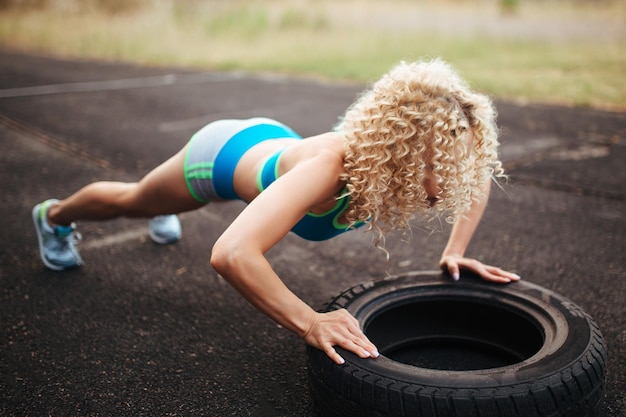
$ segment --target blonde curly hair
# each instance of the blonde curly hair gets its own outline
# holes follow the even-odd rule
[[[370,228],[379,231],[379,241],[392,229],[408,230],[410,219],[416,214],[426,218],[444,214],[449,223],[469,209],[473,201],[478,199],[484,191],[484,183],[495,177],[504,177],[502,165],[498,158],[498,131],[495,120],[496,112],[491,100],[484,95],[471,92],[467,85],[447,63],[437,59],[432,61],[411,63],[402,62],[393,68],[361,95],[349,108],[335,129],[345,136],[346,148],[343,179],[347,184],[347,192],[351,197],[345,219],[352,224],[359,221],[370,222]],[[432,178],[439,190],[434,208],[424,185],[426,175]]]

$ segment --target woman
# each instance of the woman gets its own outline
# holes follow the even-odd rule
[[[212,246],[211,265],[251,303],[278,323],[299,335],[309,344],[324,351],[337,365],[344,362],[332,346],[340,346],[364,358],[379,356],[376,348],[362,332],[357,321],[344,310],[321,314],[314,311],[287,288],[264,257],[265,253],[291,230],[305,239],[324,240],[367,223],[381,240],[391,229],[408,229],[411,216],[444,214],[454,225],[439,265],[456,280],[461,270],[470,270],[491,281],[504,283],[520,279],[516,275],[465,257],[464,253],[487,204],[491,177],[504,177],[497,155],[497,132],[494,109],[487,97],[472,92],[450,67],[440,60],[419,63],[400,63],[365,92],[348,110],[336,130],[303,140],[287,126],[270,119],[224,120],[211,123],[198,132],[181,151],[136,183],[98,182],[88,185],[63,201],[49,200],[33,208],[33,218],[38,234],[41,255],[46,266],[58,270],[80,265],[82,261],[74,246],[74,220],[105,220],[117,217],[155,217],[150,224],[152,238],[164,244],[180,238],[180,226],[174,214],[199,208],[211,201],[241,199],[250,203]]]

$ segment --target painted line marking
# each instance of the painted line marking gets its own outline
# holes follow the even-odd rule
[[[148,230],[147,225],[145,227],[127,230],[119,233],[107,235],[105,237],[87,242],[82,242],[78,247],[80,251],[84,250],[99,249],[110,246],[122,244],[133,240],[137,240],[144,236],[148,237]]]
[[[137,219],[142,225],[134,228],[125,230],[118,233],[111,234],[97,239],[89,239],[89,241],[83,241],[78,245],[79,250],[87,250],[100,249],[106,247],[123,244],[128,242],[145,238],[149,240],[149,232],[148,219]],[[203,217],[205,221],[216,224],[223,224],[226,220],[218,213],[200,209],[192,212],[179,215],[181,221],[186,217],[190,217],[196,215]]]
[[[236,80],[242,79],[245,75],[240,72],[233,72],[229,73],[203,73],[181,74],[169,74],[158,76],[112,80],[67,83],[15,88],[0,90],[0,98],[11,98],[35,96],[72,93],[79,93],[121,90],[165,86],[191,84],[197,84]]]

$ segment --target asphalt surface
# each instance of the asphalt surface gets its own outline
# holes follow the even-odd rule
[[[271,416],[309,416],[311,412],[306,382],[305,346],[299,339],[249,306],[209,265],[210,246],[243,206],[239,203],[213,204],[182,216],[184,238],[174,246],[157,246],[148,239],[147,222],[122,219],[105,223],[81,222],[81,253],[87,264],[81,269],[59,273],[46,270],[40,261],[30,212],[34,204],[51,197],[62,198],[94,180],[133,181],[179,149],[198,128],[215,119],[266,116],[283,121],[305,136],[329,130],[363,86],[341,85],[269,75],[193,71],[174,68],[145,68],[123,64],[67,61],[0,51],[0,124],[1,228],[4,236],[0,251],[0,414],[9,416],[136,415]],[[502,129],[502,156],[512,181],[496,190],[468,254],[518,273],[525,279],[558,292],[574,301],[598,321],[608,346],[608,373],[601,417],[626,416],[626,170],[626,113],[526,104],[497,101]],[[356,231],[324,243],[310,243],[290,235],[267,255],[288,286],[312,306],[319,307],[332,296],[357,283],[414,270],[435,269],[447,236],[445,224],[432,231],[417,224],[410,239],[394,235],[386,242],[392,258],[386,266],[383,253],[372,246],[372,235]]]

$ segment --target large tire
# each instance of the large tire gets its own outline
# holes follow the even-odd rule
[[[308,349],[308,374],[310,393],[316,412],[320,417],[417,416],[458,417],[527,417],[540,416],[587,417],[596,415],[604,388],[606,356],[602,335],[593,319],[572,302],[549,290],[525,281],[505,285],[488,283],[475,277],[465,277],[456,283],[436,272],[416,272],[379,281],[361,284],[347,290],[332,300],[323,311],[345,308],[358,319],[365,333],[379,349],[381,356],[376,359],[362,359],[342,349],[336,348],[347,362],[341,366],[334,364],[323,352],[313,348]]]

